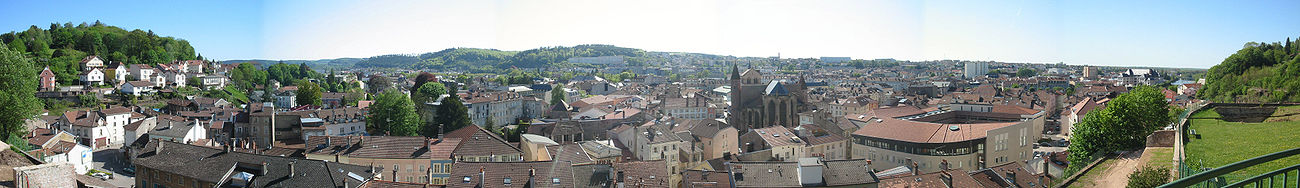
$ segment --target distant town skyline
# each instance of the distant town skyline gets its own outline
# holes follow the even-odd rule
[[[51,23],[92,23],[97,20],[126,29],[144,29],[187,40],[205,57],[223,60],[240,59],[307,60],[432,52],[455,47],[525,50],[540,47],[585,44],[607,44],[653,51],[692,52],[722,55],[765,57],[780,54],[784,57],[851,57],[856,59],[959,60],[1099,65],[1210,68],[1249,42],[1272,42],[1300,36],[1300,26],[1284,19],[1300,17],[1300,1],[1100,1],[812,1],[550,1],[538,1],[382,1],[171,2],[27,1],[5,3],[12,6],[0,7],[0,29],[22,31],[33,25],[44,28]]]

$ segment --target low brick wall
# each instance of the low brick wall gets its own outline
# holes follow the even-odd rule
[[[1176,135],[1177,131],[1173,130],[1160,130],[1154,132],[1147,137],[1146,143],[1146,147],[1173,147],[1175,143]]]

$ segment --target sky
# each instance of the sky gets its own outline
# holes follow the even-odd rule
[[[654,51],[693,52],[723,55],[768,57],[778,55],[790,58],[832,56],[846,56],[858,59],[940,60],[944,59],[1067,64],[1209,68],[1251,41],[1272,42],[1300,36],[1300,26],[1293,18],[1300,18],[1300,1],[1075,1],[926,1],[824,0],[802,1],[743,0],[670,0],[648,1],[602,0],[535,0],[427,1],[405,0],[364,1],[321,0],[259,1],[4,1],[0,11],[0,29],[21,31],[33,25],[45,28],[51,23],[100,21],[127,29],[144,29],[187,40],[205,57],[226,60],[239,59],[306,60],[398,54],[416,54],[457,47],[523,50],[547,46],[569,46],[581,44],[608,44]]]

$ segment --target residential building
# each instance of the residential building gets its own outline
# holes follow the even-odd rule
[[[965,62],[964,67],[963,74],[966,79],[973,79],[982,77],[990,71],[988,67],[988,62]]]
[[[199,140],[208,139],[206,128],[200,125],[199,121],[176,121],[164,119],[164,120],[157,122],[153,129],[148,132],[149,138],[147,139],[155,139],[188,144],[192,144]]]
[[[307,139],[307,151],[303,154],[309,159],[332,161],[347,164],[366,166],[391,167],[382,171],[380,176],[382,180],[411,183],[443,185],[446,181],[448,172],[451,168],[452,163],[435,163],[431,161],[436,158],[448,159],[458,142],[444,142],[444,140],[433,139],[417,136],[406,137],[402,136],[312,136]],[[438,173],[442,176],[434,176]]]
[[[39,149],[28,151],[32,156],[45,162],[46,163],[65,163],[71,166],[77,174],[86,174],[93,166],[93,151],[90,147],[72,142],[62,141],[57,141],[57,142]]]
[[[98,68],[94,68],[79,74],[80,79],[83,84],[91,86],[96,85],[104,85],[104,73]]]
[[[496,188],[525,187],[576,187],[572,164],[565,161],[539,161],[535,162],[458,162],[452,168],[450,181],[445,186],[451,188],[472,187],[491,187]]]
[[[131,71],[130,75],[135,77],[134,80],[141,81],[152,81],[155,73],[155,69],[151,66],[147,64],[132,64],[129,66]]]
[[[40,85],[39,89],[43,91],[49,91],[56,90],[58,85],[56,79],[55,74],[50,70],[47,65],[38,75]]]
[[[446,134],[444,138],[457,138],[461,141],[452,154],[456,162],[508,162],[523,161],[523,152],[502,138],[481,127],[472,125],[461,128]]]
[[[149,81],[130,81],[120,86],[120,92],[133,95],[138,96],[150,94],[154,92],[155,85]]]
[[[927,173],[941,171],[941,162],[949,162],[948,169],[978,169],[1031,159],[1033,155],[1032,143],[1041,137],[1045,115],[1043,111],[1010,105],[948,104],[939,108],[921,109],[913,107],[897,107],[877,110],[863,116],[870,117],[868,123],[853,133],[853,145],[850,150],[854,158],[864,158],[875,161],[881,170],[895,166],[915,165],[915,171]]]
[[[105,67],[104,61],[100,58],[97,56],[87,56],[81,60],[82,69],[83,71],[101,68],[101,69]]]
[[[523,96],[513,92],[471,92],[467,93],[459,94],[468,111],[471,122],[476,125],[496,126],[502,126],[514,123],[518,120],[526,117],[525,112]],[[492,125],[486,124],[490,121]]]
[[[132,112],[128,109],[120,106],[116,106],[108,109],[96,111],[72,111],[66,112],[58,120],[56,124],[59,129],[71,133],[79,138],[78,142],[92,147],[97,149],[124,143],[124,126],[129,123],[129,118]]]
[[[383,167],[354,165],[326,161],[263,155],[231,151],[229,146],[225,150],[165,141],[151,140],[130,156],[136,170],[135,185],[142,187],[345,187],[350,188],[359,187],[369,181],[378,177]]]

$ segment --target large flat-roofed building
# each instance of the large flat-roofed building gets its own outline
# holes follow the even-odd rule
[[[876,161],[880,170],[901,166],[916,166],[922,173],[937,172],[941,170],[941,163],[946,161],[950,169],[977,169],[1031,159],[1033,154],[1032,143],[1040,137],[1045,117],[1043,111],[1011,105],[949,104],[937,108],[919,109],[912,107],[899,107],[884,109],[877,109],[871,113],[863,114],[857,121],[863,121],[865,125],[853,133],[852,158],[863,158]]]

